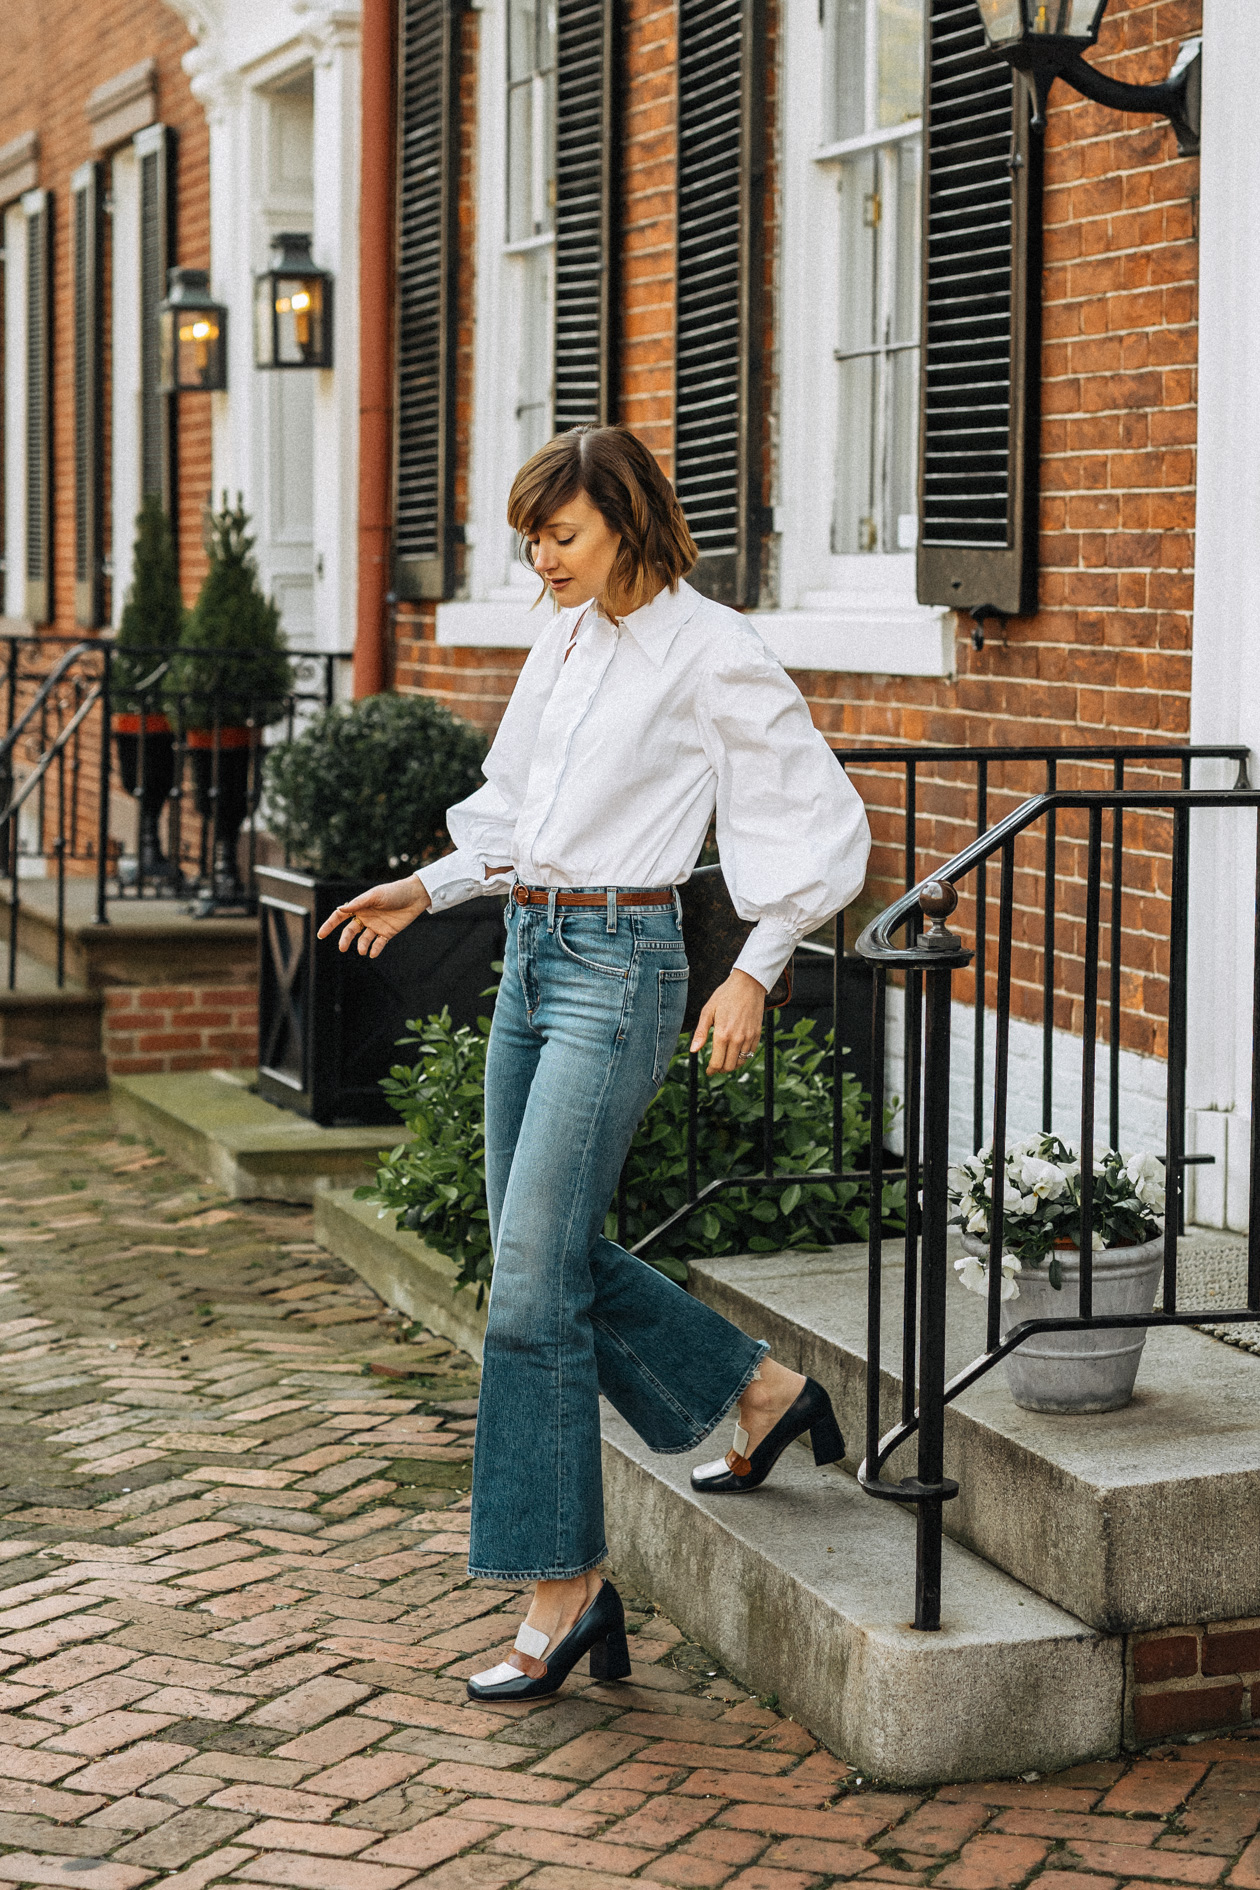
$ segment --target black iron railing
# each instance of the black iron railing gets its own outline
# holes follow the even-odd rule
[[[111,900],[183,900],[198,916],[253,911],[264,723],[292,736],[297,719],[336,700],[338,667],[351,659],[337,654],[291,653],[294,683],[280,703],[254,704],[245,698],[231,656],[197,651],[198,676],[210,684],[170,696],[165,687],[175,650],[167,648],[117,650],[111,641],[9,634],[0,640],[5,723],[0,742],[0,880],[8,880],[7,984],[17,988],[22,883],[29,876],[55,880],[56,976],[64,984],[67,881],[91,882],[93,921],[106,926]],[[121,689],[119,664],[127,665]]]
[[[1120,791],[1133,774],[1170,776],[1187,789],[1194,763],[1224,763],[1244,788],[1249,749],[1238,745],[1132,744],[1067,746],[837,747],[834,752],[861,790],[866,776],[894,777],[891,807],[873,787],[866,795],[882,857],[896,857],[907,893],[924,878],[925,857],[940,828],[966,824],[980,845],[988,832],[991,799],[1017,796],[1005,772],[1031,767],[1043,772],[1049,798],[1043,853],[1044,911],[1041,933],[1042,1025],[1042,1114],[1048,1125],[1053,1103],[1054,1001],[1061,957],[1056,944],[1056,872],[1057,820],[1053,796],[1062,771],[1103,771]],[[905,1157],[888,1157],[882,1134],[873,1132],[869,1167],[843,1167],[842,1021],[855,972],[871,970],[870,954],[850,951],[845,913],[835,921],[834,944],[811,942],[797,952],[830,962],[830,1002],[820,1008],[834,1022],[830,1170],[799,1173],[776,1152],[775,1012],[766,1015],[760,1172],[703,1179],[700,1174],[698,1058],[690,1058],[687,1134],[687,1200],[634,1246],[644,1256],[714,1197],[730,1189],[855,1182],[869,1188],[871,1237],[879,1226],[883,1182],[905,1179],[908,1209],[906,1230],[903,1383],[913,1385],[917,1236],[914,1208],[920,1187],[923,1120],[922,979],[913,969],[905,981],[902,1039],[903,1082],[897,1137]],[[976,912],[974,1021],[971,1109],[976,1147],[983,1140],[986,1039],[986,966],[989,925],[986,852],[981,851],[973,885]],[[1110,897],[1112,1016],[1119,1011],[1124,833],[1121,813],[1111,836],[1112,883]],[[853,1060],[871,1097],[869,1119],[873,1127],[883,1123],[886,1020],[882,992],[868,1054]],[[1117,1032],[1109,1048],[1112,1140],[1119,1138],[1120,1050]],[[618,1199],[619,1238],[624,1239],[628,1219],[624,1176]],[[904,923],[917,928],[917,907],[912,900]],[[1181,1043],[1181,1079],[1184,1086],[1184,1047]]]
[[[1239,785],[1228,789],[1068,790],[1057,788],[1031,799],[965,847],[926,882],[909,889],[863,931],[856,949],[874,968],[872,1012],[872,1120],[882,1106],[885,987],[890,973],[904,975],[907,991],[906,1069],[921,1083],[923,1125],[908,1125],[906,1166],[921,1189],[921,1213],[909,1215],[905,1247],[900,1419],[880,1436],[883,1247],[873,1220],[869,1255],[865,1456],[858,1477],[870,1495],[918,1507],[915,1626],[939,1628],[943,1506],[959,1489],[944,1473],[944,1415],[949,1403],[1037,1333],[1255,1321],[1260,1312],[1260,1216],[1250,1220],[1246,1308],[1185,1311],[1177,1303],[1177,1242],[1184,1213],[1185,1135],[1189,861],[1192,815],[1205,810],[1254,815],[1260,804],[1240,765]],[[1027,835],[1044,866],[1046,888],[1056,885],[1063,813],[1083,814],[1084,835],[1066,839],[1084,857],[1081,1011],[1081,1208],[1079,1316],[1022,1321],[1001,1335],[1004,1161],[1010,1088],[1010,1037],[1018,843]],[[1140,815],[1165,819],[1170,872],[1166,911],[1167,1077],[1165,1151],[1166,1190],[1162,1310],[1145,1315],[1093,1312],[1092,1192],[1102,933],[1109,928],[1107,1037],[1110,1051],[1109,1145],[1118,1147],[1122,969],[1128,933],[1123,924],[1126,820]],[[982,950],[985,934],[978,923],[974,951],[944,923],[957,907],[957,887],[981,882],[991,860],[1000,865],[992,1111],[983,1119],[983,1058],[976,1060],[975,1149],[987,1136],[994,1150],[985,1350],[947,1383],[945,1363],[952,998],[953,977]],[[1253,1200],[1260,1175],[1260,1062],[1255,1053],[1260,1022],[1260,841],[1258,837],[1250,1177]],[[887,1484],[881,1473],[895,1451],[917,1434],[917,1474]],[[1042,1127],[1052,1130],[1051,1029],[1043,1037]],[[1052,991],[1054,940],[1052,903],[1042,968],[1048,995]],[[883,1150],[872,1142],[872,1193],[878,1188]],[[1182,781],[1188,783],[1191,754],[1183,750]]]

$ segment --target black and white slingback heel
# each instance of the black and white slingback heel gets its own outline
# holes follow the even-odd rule
[[[469,1698],[480,1701],[537,1699],[555,1693],[582,1656],[589,1653],[589,1670],[593,1680],[612,1681],[629,1678],[631,1673],[622,1602],[614,1586],[605,1579],[592,1602],[569,1632],[548,1655],[549,1636],[523,1623],[513,1644],[517,1650],[539,1661],[546,1656],[546,1671],[535,1679],[506,1661],[471,1678],[466,1685]]]
[[[752,1453],[748,1454],[749,1432],[737,1421],[733,1449],[722,1459],[694,1468],[690,1479],[693,1489],[705,1493],[739,1493],[754,1490],[766,1479],[777,1460],[790,1443],[808,1430],[816,1464],[820,1466],[843,1459],[846,1446],[826,1390],[809,1376],[793,1404]]]

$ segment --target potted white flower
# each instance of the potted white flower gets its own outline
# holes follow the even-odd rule
[[[1079,1310],[1081,1213],[1079,1152],[1053,1134],[1041,1134],[1013,1143],[1006,1154],[1003,1191],[1002,1332],[1026,1320],[1077,1317]],[[1093,1307],[1095,1313],[1145,1315],[1151,1311],[1162,1271],[1165,1197],[1164,1163],[1152,1153],[1108,1150],[1095,1160],[1092,1203]],[[1051,1413],[1099,1412],[1120,1408],[1130,1400],[1146,1336],[1144,1326],[1085,1332],[1040,1333],[1023,1342],[1004,1362],[1014,1401],[1026,1409]],[[961,1227],[966,1257],[955,1263],[962,1286],[981,1294],[987,1293],[993,1166],[993,1150],[989,1146],[948,1170],[952,1221]]]

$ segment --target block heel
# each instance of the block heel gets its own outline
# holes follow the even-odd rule
[[[735,1447],[726,1458],[694,1468],[690,1479],[693,1489],[705,1493],[743,1493],[760,1487],[789,1443],[808,1432],[816,1465],[820,1466],[843,1459],[846,1447],[826,1390],[809,1377],[794,1403],[751,1454],[744,1456],[748,1443],[746,1430],[737,1425]]]
[[[589,1670],[592,1678],[602,1682],[609,1682],[627,1679],[631,1676],[631,1665],[626,1634],[623,1630],[614,1630],[608,1634],[605,1640],[592,1646],[589,1658]]]
[[[829,1410],[810,1430],[810,1440],[816,1466],[823,1466],[842,1460],[846,1453],[845,1441],[833,1413]]]
[[[594,1679],[609,1681],[628,1678],[631,1672],[622,1603],[614,1586],[605,1579],[595,1598],[568,1634],[552,1649],[543,1633],[523,1624],[516,1637],[515,1648],[537,1660],[546,1659],[545,1671],[534,1679],[507,1661],[472,1678],[466,1683],[469,1698],[482,1701],[539,1699],[555,1693],[584,1654],[590,1654],[590,1672]]]

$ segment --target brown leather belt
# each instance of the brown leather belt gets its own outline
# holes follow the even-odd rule
[[[660,888],[616,893],[616,907],[672,906],[674,902],[673,888]],[[556,905],[562,907],[606,908],[608,902],[606,893],[600,892],[579,892],[559,890],[555,893]],[[547,906],[552,895],[549,890],[532,888],[517,884],[509,895],[519,906]]]

